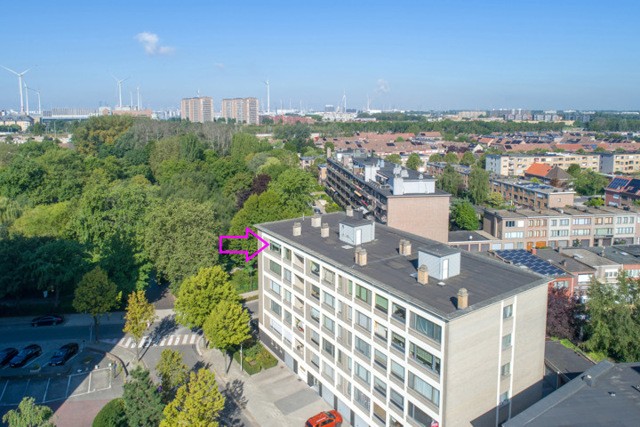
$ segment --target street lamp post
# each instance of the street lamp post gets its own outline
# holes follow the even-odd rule
[[[240,351],[241,355],[240,358],[241,356],[241,371],[243,371],[243,343],[241,343],[241,347]]]

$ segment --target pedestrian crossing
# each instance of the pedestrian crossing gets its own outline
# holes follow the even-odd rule
[[[200,336],[197,334],[191,333],[193,334],[183,334],[169,335],[164,337],[144,336],[141,339],[137,344],[133,338],[134,337],[126,336],[120,339],[118,338],[114,338],[100,339],[101,342],[112,344],[125,348],[136,348],[136,344],[137,348],[152,347],[178,346],[187,345],[191,345],[195,344]]]

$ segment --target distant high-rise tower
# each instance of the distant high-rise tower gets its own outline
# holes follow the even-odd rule
[[[213,97],[195,97],[193,98],[183,98],[181,104],[181,119],[187,119],[192,122],[197,122],[201,123],[214,121],[214,116]]]
[[[241,122],[249,124],[259,124],[259,103],[257,98],[248,98],[222,99],[222,117],[226,119],[234,119],[238,122]]]

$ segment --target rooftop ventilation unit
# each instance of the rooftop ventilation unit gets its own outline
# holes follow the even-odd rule
[[[339,223],[339,237],[341,242],[356,246],[373,241],[375,238],[375,223],[368,220],[347,218]]]

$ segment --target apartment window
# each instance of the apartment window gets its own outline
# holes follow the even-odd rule
[[[618,276],[618,272],[615,270],[607,270],[609,271],[605,271],[605,278],[610,279],[616,278]]]
[[[360,312],[356,310],[356,323],[361,327],[370,332],[371,332],[371,319],[367,316]]]
[[[332,285],[334,284],[335,273],[332,271],[325,269],[323,271],[323,281]]]
[[[551,220],[551,224],[550,225],[554,227],[557,226],[557,220],[553,219],[555,220]]]
[[[291,271],[287,269],[283,269],[283,273],[284,281],[287,283],[292,283],[292,273]]]
[[[382,396],[386,397],[387,393],[387,384],[379,378],[378,377],[374,377],[374,390],[378,392]]]
[[[371,300],[371,291],[363,286],[359,285],[356,285],[356,297],[364,302],[368,304],[370,304]]]
[[[406,339],[394,332],[392,332],[391,345],[397,349],[404,353],[405,349],[405,340]]]
[[[346,370],[350,372],[351,371],[351,367],[352,361],[351,357],[344,353],[340,350],[338,350],[338,355],[337,359],[338,363],[344,366],[345,366]]]
[[[356,387],[354,387],[354,399],[357,404],[358,404],[367,411],[369,411],[370,405],[370,400],[367,394],[362,392]]]
[[[335,321],[330,318],[331,317],[325,316],[324,315],[323,322],[323,326],[329,331],[333,334],[334,332],[335,334]]]
[[[414,374],[409,371],[409,387],[437,406],[439,406],[439,390],[434,387]]]
[[[271,311],[279,316],[281,315],[282,310],[281,306],[277,303],[275,301],[271,300]]]
[[[512,221],[510,220],[505,222],[505,226],[508,228],[515,227],[516,225],[516,221]]]
[[[551,230],[550,235],[550,237],[565,237],[569,235],[569,230],[563,229],[565,230]]]
[[[561,280],[553,282],[553,285],[554,289],[559,290],[563,290],[568,288],[569,286],[569,282],[566,280]]]
[[[379,338],[385,341],[386,342],[388,334],[388,328],[384,326],[378,322],[374,322],[374,334]]]
[[[292,323],[292,315],[289,311],[285,310],[284,313],[284,322],[289,325],[293,324]]]
[[[387,355],[381,351],[375,348],[374,353],[374,362],[379,366],[386,370],[387,368]]]
[[[573,224],[576,225],[590,225],[591,223],[591,218],[576,218],[573,220]]]
[[[441,341],[441,327],[433,322],[430,321],[416,314],[412,314],[411,318],[412,322],[411,327],[431,339],[440,343]]]
[[[386,411],[380,406],[376,403],[374,401],[373,406],[373,413],[376,418],[381,422],[386,425]]]
[[[353,295],[353,282],[352,280],[348,280],[347,283],[347,292],[349,296]]]
[[[319,277],[320,270],[320,266],[318,263],[311,261],[310,262],[310,273],[315,276],[318,277]]]
[[[501,366],[501,375],[504,377],[509,376],[511,372],[510,369],[510,362],[509,362]]]
[[[417,407],[411,402],[409,400],[408,405],[408,413],[409,417],[416,421],[418,425],[426,427],[431,425],[433,419],[427,414],[423,411]]]
[[[392,305],[393,312],[392,310],[392,317],[397,320],[404,324],[406,321],[406,309],[403,307],[394,303]]]
[[[585,236],[590,235],[590,229],[573,229],[572,231],[572,235],[577,236]]]
[[[290,249],[286,248],[284,250],[284,256],[287,261],[291,261],[292,257],[292,253]]]
[[[620,227],[616,229],[616,234],[633,234],[634,232],[634,227]]]
[[[502,337],[502,349],[504,350],[509,348],[512,344],[512,335],[510,334],[508,334]]]
[[[317,345],[320,345],[320,337],[319,333],[311,329],[311,333],[310,337],[311,341]]]
[[[504,233],[506,239],[524,238],[524,232],[522,231],[518,231],[516,232],[508,232]]]
[[[405,376],[405,370],[403,366],[396,362],[392,360],[391,363],[391,374],[399,380],[403,382],[404,382]]]
[[[357,362],[354,362],[354,371],[355,375],[363,381],[368,384],[370,384],[370,372]]]
[[[410,357],[415,361],[424,367],[433,372],[439,375],[441,367],[441,363],[440,359],[432,354],[426,350],[418,346],[413,343],[410,343]]]
[[[500,405],[504,405],[509,403],[509,392],[507,391],[501,394],[499,399],[500,401]]]
[[[280,295],[281,291],[281,285],[276,282],[272,280],[271,279],[270,286],[271,290],[278,295]]]
[[[310,360],[311,363],[319,369],[320,365],[320,361],[319,356],[314,353],[312,353]]]
[[[310,315],[313,320],[317,323],[321,322],[320,321],[320,311],[312,307],[310,309]]]
[[[325,339],[323,341],[323,351],[327,354],[331,356],[331,358],[333,358],[335,354],[335,347],[332,343]]]
[[[375,308],[385,313],[385,315],[388,311],[388,306],[389,302],[388,299],[383,297],[379,295],[376,295],[375,302]]]
[[[285,289],[284,292],[284,298],[287,303],[291,303],[292,301],[292,293],[290,291]]]
[[[369,358],[371,353],[371,345],[357,336],[355,336],[354,345],[356,351],[357,351],[366,357]]]
[[[274,273],[279,276],[281,274],[281,270],[282,268],[280,264],[272,260],[270,260],[269,267],[270,271]]]
[[[319,301],[320,297],[320,289],[319,287],[315,285],[311,285],[311,297]]]
[[[392,388],[390,388],[390,402],[400,409],[401,410],[405,409],[404,408],[404,399],[403,395]]]
[[[506,306],[503,309],[503,318],[506,319],[512,317],[513,313],[513,305],[511,304]]]
[[[562,226],[568,226],[569,224],[569,219],[562,219],[559,221],[559,225]]]
[[[327,362],[323,363],[323,375],[333,381],[334,377],[334,369],[330,363],[325,363]]]
[[[335,308],[335,298],[329,293],[325,292],[323,296],[323,299],[324,303],[333,308]]]
[[[271,242],[269,246],[270,252],[276,253],[276,254],[280,255],[282,249],[280,244],[273,242]]]

